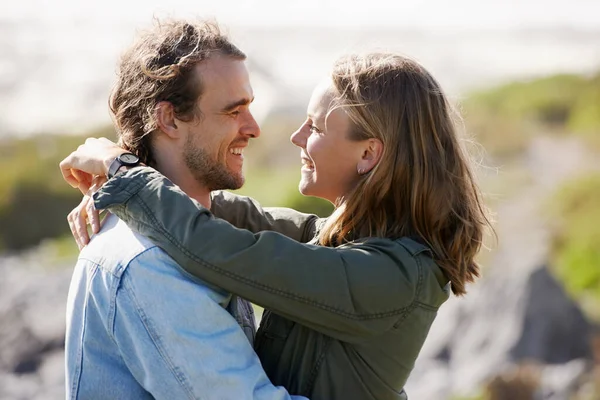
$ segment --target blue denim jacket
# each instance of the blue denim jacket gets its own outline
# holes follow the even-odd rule
[[[285,388],[273,386],[267,377],[249,341],[236,321],[225,309],[231,299],[231,294],[210,286],[182,270],[168,255],[145,238],[133,232],[120,220],[111,215],[102,230],[81,253],[73,275],[68,297],[66,347],[66,398],[98,399],[304,399],[299,397],[290,397]]]

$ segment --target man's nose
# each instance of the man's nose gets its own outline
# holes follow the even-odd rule
[[[245,122],[242,133],[247,136],[249,136],[253,138],[257,138],[259,137],[261,132],[260,128],[258,124],[251,113],[249,112],[248,111],[248,116],[246,121]]]

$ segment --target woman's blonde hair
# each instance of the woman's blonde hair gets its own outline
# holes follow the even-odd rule
[[[479,267],[475,258],[481,246],[485,230],[490,224],[468,157],[457,136],[452,109],[436,80],[417,62],[396,54],[374,53],[346,56],[335,63],[332,75],[333,87],[337,94],[334,107],[341,107],[347,112],[352,126],[348,137],[353,140],[379,139],[383,144],[383,152],[379,163],[369,172],[361,176],[353,191],[340,200],[338,207],[319,233],[319,244],[335,247],[345,242],[367,237],[384,237],[389,238],[412,237],[428,245],[456,295],[466,294],[465,285],[479,276]]]

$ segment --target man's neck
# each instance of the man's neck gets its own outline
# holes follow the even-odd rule
[[[200,185],[196,183],[195,185],[188,185],[188,187],[184,184],[180,184],[174,181],[173,182],[175,183],[191,198],[199,202],[201,205],[210,210],[211,206],[211,191]]]
[[[159,171],[175,184],[179,186],[181,190],[187,194],[191,198],[199,202],[203,206],[209,210],[211,206],[211,191],[202,184],[196,180],[187,167],[183,165],[177,165],[173,163],[160,163],[159,160],[157,167]]]

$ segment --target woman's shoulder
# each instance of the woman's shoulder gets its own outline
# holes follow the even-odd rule
[[[415,295],[425,304],[438,305],[447,300],[450,290],[449,282],[436,260],[433,252],[430,247],[417,238],[408,237],[394,238],[385,238],[369,237],[346,246],[358,246],[358,249],[385,255],[386,263],[393,264],[401,273],[404,277],[414,285]]]
[[[420,302],[437,307],[448,299],[450,292],[450,284],[440,266],[435,260],[435,256],[431,248],[418,238],[404,237],[395,241],[409,253],[414,260],[420,271],[421,277],[419,284],[418,297],[420,298]]]
[[[414,257],[423,253],[429,257],[433,257],[433,254],[429,246],[416,238],[406,236],[404,237],[396,238],[374,237],[370,237],[362,238],[345,244],[339,247],[342,248],[350,248],[355,246],[364,247],[382,250],[388,249],[391,251],[408,254],[410,257]]]

